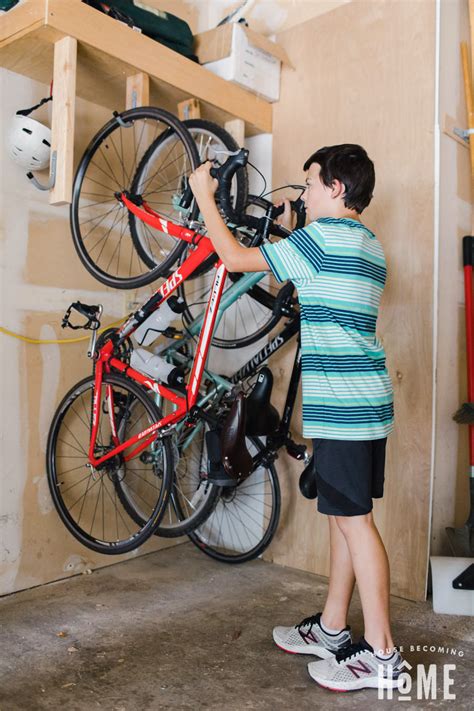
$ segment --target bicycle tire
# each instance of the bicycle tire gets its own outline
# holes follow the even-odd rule
[[[107,286],[120,289],[136,289],[149,284],[167,273],[187,245],[183,242],[156,230],[156,250],[162,249],[164,256],[151,267],[143,261],[135,249],[133,237],[124,240],[125,234],[137,219],[120,206],[115,194],[130,189],[133,176],[142,157],[141,150],[145,153],[149,145],[142,146],[143,135],[149,133],[152,124],[176,135],[179,144],[184,147],[185,175],[199,166],[199,158],[196,146],[186,127],[169,112],[152,107],[142,107],[128,110],[113,118],[99,130],[89,144],[79,164],[74,180],[70,216],[71,227],[74,246],[83,265],[94,278]],[[194,200],[186,214],[189,219],[196,219],[198,208]],[[124,162],[120,163],[120,151],[134,162],[125,169]],[[105,191],[96,193],[83,189],[84,181],[91,181],[94,190]],[[175,190],[183,190],[183,177],[178,175],[179,185]],[[127,134],[124,143],[122,131],[129,131],[133,125],[133,134]],[[161,188],[163,193],[174,192],[164,184]],[[85,221],[80,210],[89,209]],[[131,274],[135,259],[137,263],[136,274]],[[135,132],[135,124],[139,130],[138,147]],[[166,252],[162,247],[163,239],[170,249]],[[109,260],[107,265],[97,263],[100,259]],[[112,244],[105,249],[111,234]],[[90,238],[95,230],[94,245]],[[110,268],[117,263],[116,273]],[[126,271],[124,275],[118,273],[120,268]],[[91,254],[100,248],[97,257]],[[113,133],[117,132],[117,147]],[[101,207],[112,203],[113,208]],[[161,169],[168,168],[177,159]],[[105,168],[99,165],[100,157]],[[97,155],[97,164],[93,160]],[[133,136],[133,144],[129,140]]]
[[[200,160],[203,161],[213,157],[202,153],[201,145],[196,140],[195,136],[205,134],[216,137],[229,152],[237,152],[241,147],[230,133],[220,125],[210,121],[201,119],[188,119],[183,122],[193,137],[197,144]],[[249,187],[248,175],[246,165],[238,169],[234,176],[235,184],[231,184],[231,201],[234,210],[238,215],[244,210],[247,204]],[[221,159],[216,159],[221,166],[227,158],[226,155]]]
[[[170,445],[166,438],[160,441],[162,464],[161,474],[153,469],[151,481],[161,481],[160,487],[156,486],[156,501],[151,501],[149,516],[136,532],[130,533],[128,520],[123,519],[122,508],[118,509],[116,499],[110,493],[107,481],[111,482],[115,493],[117,478],[130,476],[131,470],[123,474],[123,463],[117,461],[114,472],[90,470],[87,475],[71,485],[67,481],[67,475],[78,469],[80,477],[88,468],[88,444],[90,436],[90,417],[94,387],[94,377],[87,377],[72,387],[60,403],[53,418],[48,437],[46,462],[48,484],[54,505],[64,525],[77,540],[91,550],[110,555],[118,555],[135,549],[144,543],[153,534],[165,511],[172,486],[172,462]],[[141,404],[149,422],[156,422],[162,417],[153,400],[134,382],[120,374],[104,374],[103,383],[115,386],[117,408],[119,402],[118,391],[127,392]],[[105,521],[102,522],[102,540],[98,535],[97,530],[94,526],[98,508],[105,514],[105,507],[110,510],[110,500],[114,505],[115,521],[107,525],[108,532],[116,528],[117,535],[114,540],[105,540]],[[68,507],[66,494],[80,484],[85,492],[73,505]],[[65,471],[60,464],[61,459],[83,460],[83,464]],[[86,504],[86,497],[100,480],[100,486],[95,505]],[[80,525],[81,517],[89,514],[88,525],[93,511],[92,523],[89,531]],[[74,404],[80,405],[78,397],[89,391],[89,395],[78,410],[74,410]],[[72,510],[82,499],[78,521],[72,516]],[[122,540],[117,540],[119,525],[129,534]],[[78,489],[70,497],[77,498]],[[82,442],[80,432],[84,434],[84,446]],[[100,429],[100,442],[104,432]],[[72,435],[71,444],[66,440]],[[99,507],[101,490],[102,502]],[[128,414],[126,408],[122,416]],[[135,475],[137,480],[142,476]]]
[[[239,146],[233,137],[224,128],[210,121],[199,119],[190,119],[182,122],[189,132],[196,144],[200,164],[212,156],[212,151],[210,147],[209,140],[215,139],[215,143],[219,144],[227,151],[234,152],[239,150]],[[132,182],[131,193],[140,193],[140,183],[148,163],[158,151],[166,149],[166,143],[169,139],[169,132],[165,132],[151,145],[141,159]],[[248,198],[248,176],[246,167],[242,167],[236,173],[233,180],[231,197],[234,208],[239,214],[245,208]],[[152,269],[156,265],[152,255],[143,240],[137,228],[137,220],[131,213],[130,218],[130,230],[135,247],[142,260]],[[198,267],[193,275],[197,275],[210,268],[217,259],[217,255],[211,256],[203,264]],[[208,144],[204,145],[202,139],[203,135],[208,137]],[[187,249],[187,245],[183,243],[182,253]],[[226,160],[222,158],[221,164]]]
[[[277,472],[273,464],[269,462],[266,467],[270,474],[269,479],[272,495],[272,509],[266,529],[260,539],[246,551],[231,552],[229,548],[224,545],[218,546],[212,539],[213,517],[218,527],[217,536],[230,535],[224,529],[224,520],[220,510],[224,506],[230,506],[242,492],[245,492],[245,487],[258,485],[258,481],[252,483],[252,478],[257,472],[252,473],[250,477],[234,489],[228,490],[223,489],[213,510],[204,524],[187,535],[196,547],[211,558],[230,564],[237,564],[246,562],[254,559],[261,555],[270,544],[278,527],[281,507],[281,494]],[[257,437],[248,437],[250,441],[258,451],[262,451],[265,447]],[[243,524],[245,520],[241,517],[246,515],[250,523],[254,524],[253,514],[249,517],[244,508],[244,513],[240,512],[238,519]],[[242,548],[242,542],[240,538],[238,543]],[[229,498],[227,504],[225,497]]]
[[[173,435],[170,439],[172,449],[173,465],[173,481],[166,510],[153,534],[165,538],[174,538],[187,534],[205,521],[215,505],[219,492],[219,487],[207,482],[207,458],[202,448],[198,470],[191,471],[195,462],[195,453],[196,433],[186,428],[183,433],[181,445],[176,442]],[[130,499],[122,485],[122,481],[117,481],[117,492],[122,504],[130,517],[138,524],[143,523],[143,519],[138,509],[136,498]],[[186,447],[186,455],[183,455],[182,447]],[[204,465],[204,476],[202,476],[202,469]]]

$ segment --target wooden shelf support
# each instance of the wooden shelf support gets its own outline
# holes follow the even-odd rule
[[[150,83],[148,74],[142,72],[127,77],[126,92],[126,109],[150,105]]]
[[[240,119],[235,119],[228,121],[224,124],[224,128],[229,132],[240,147],[244,147],[245,133],[245,122]]]
[[[56,205],[70,203],[72,195],[74,144],[77,50],[77,39],[67,36],[55,42],[54,47],[54,56],[52,126],[52,153],[56,152],[56,176],[55,183],[50,193],[49,204]]]
[[[200,105],[199,101],[195,98],[191,98],[178,103],[178,116],[180,120],[185,120],[192,119],[201,118],[201,114]]]

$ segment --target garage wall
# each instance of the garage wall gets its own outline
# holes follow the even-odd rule
[[[45,453],[47,433],[55,408],[68,389],[81,378],[91,374],[91,364],[86,355],[87,343],[32,345],[0,333],[1,470],[0,485],[0,595],[36,585],[90,569],[117,562],[118,558],[95,554],[77,543],[60,522],[51,502],[45,474]],[[104,304],[104,326],[126,314],[123,293],[106,288],[90,277],[80,263],[72,244],[67,207],[50,207],[47,193],[38,192],[28,181],[23,170],[8,159],[4,148],[3,139],[9,118],[18,109],[32,106],[48,93],[49,88],[5,70],[0,70],[0,93],[3,99],[0,114],[0,238],[2,257],[0,267],[1,296],[0,309],[0,324],[12,331],[37,339],[61,339],[75,336],[79,333],[60,329],[61,318],[69,304],[76,300]],[[87,143],[99,127],[110,118],[110,112],[79,99],[76,108],[76,160],[80,157]],[[48,109],[43,107],[34,117],[48,123]],[[160,541],[146,544],[139,553],[144,553],[164,544]]]
[[[342,5],[352,2],[352,0],[256,0],[253,4],[249,4],[248,9],[244,12],[244,16],[253,30],[267,35],[271,35],[307,21],[312,18],[326,13]],[[214,27],[227,15],[242,4],[242,0],[185,0],[186,4],[198,8],[197,31],[201,32]],[[162,0],[152,0],[158,3]]]
[[[395,389],[396,430],[388,440],[385,499],[375,503],[375,517],[388,550],[392,573],[392,593],[412,599],[424,599],[428,558],[433,410],[432,403],[434,331],[434,213],[435,29],[435,2],[355,2],[278,34],[278,41],[284,46],[296,70],[284,70],[280,103],[275,106],[274,133],[274,186],[303,179],[302,162],[319,146],[349,141],[362,144],[375,162],[377,177],[374,201],[362,216],[364,221],[380,238],[386,254],[389,276],[383,296],[377,334],[386,348],[388,369]],[[296,489],[301,466],[283,457],[278,461],[284,490],[283,524],[269,554],[275,562],[327,575],[329,571],[327,518],[314,512],[315,503],[303,500]],[[276,363],[279,370],[277,385],[280,404],[290,371],[292,349]],[[302,432],[298,417],[293,430]]]
[[[446,0],[441,3],[440,64],[441,69],[439,106],[440,116],[439,254],[438,329],[436,418],[434,449],[434,476],[431,549],[433,555],[450,554],[444,530],[446,526],[462,526],[469,515],[469,475],[468,427],[456,424],[451,416],[467,398],[465,319],[465,303],[462,261],[462,236],[473,233],[470,187],[470,172],[469,149],[442,131],[446,114],[455,120],[455,126],[467,128],[466,108],[459,43],[469,39],[469,20],[467,0]]]
[[[377,163],[377,190],[373,204],[363,215],[368,225],[376,231],[385,247],[390,275],[384,297],[378,331],[388,353],[388,366],[396,391],[396,431],[389,440],[386,499],[376,503],[375,514],[390,554],[394,593],[414,599],[424,599],[430,514],[430,471],[433,475],[432,526],[432,553],[445,553],[444,526],[463,523],[467,514],[467,433],[450,419],[466,395],[464,309],[460,239],[471,230],[468,185],[468,151],[443,134],[440,139],[439,290],[435,305],[436,225],[432,215],[436,191],[434,155],[434,81],[435,3],[430,0],[359,2],[345,8],[342,1],[264,0],[253,9],[252,25],[267,33],[287,27],[279,38],[299,68],[297,72],[284,71],[282,103],[276,107],[274,185],[301,177],[301,163],[315,146],[342,140],[361,141]],[[55,405],[69,385],[90,371],[83,344],[32,346],[0,335],[2,444],[0,491],[0,595],[115,561],[91,554],[73,540],[60,524],[50,504],[43,467],[46,434]],[[67,335],[59,329],[60,317],[72,299],[102,299],[111,320],[123,314],[123,296],[96,284],[80,267],[69,236],[67,209],[48,206],[47,196],[29,186],[21,170],[8,160],[0,148],[1,325],[34,337],[53,338]],[[324,519],[296,493],[300,467],[282,456],[278,463],[284,491],[283,522],[268,556],[276,562],[328,575],[328,540]],[[440,122],[447,111],[463,127],[466,121],[457,42],[468,35],[467,0],[441,0],[441,49]],[[4,99],[0,114],[2,136],[6,120],[17,108],[34,104],[48,89],[4,70],[0,72],[0,89]],[[195,30],[204,30],[216,23],[235,2],[185,0],[162,7],[183,16]],[[94,105],[77,101],[77,155],[109,114]],[[273,366],[277,378],[276,405],[283,405],[284,386],[292,365],[293,350],[289,347]],[[433,313],[438,314],[436,421],[431,407],[434,339]],[[285,107],[303,105],[298,142],[294,142],[293,117]],[[298,417],[293,427],[296,434],[302,430]]]

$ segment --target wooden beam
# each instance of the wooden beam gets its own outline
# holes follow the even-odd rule
[[[230,133],[239,146],[239,147],[243,147],[245,138],[245,122],[240,119],[232,119],[234,120],[228,121],[224,124],[224,128]]]
[[[465,94],[467,121],[467,128],[474,131],[474,103],[472,83],[472,77],[470,67],[469,55],[467,43],[463,42],[461,44],[461,50],[463,74]],[[469,135],[469,141],[471,164],[471,182],[474,182],[474,134]],[[472,186],[474,190],[474,184]]]
[[[127,77],[126,92],[126,108],[128,109],[143,106],[150,106],[150,91],[149,78],[148,74],[141,72]]]
[[[0,48],[7,45],[44,24],[44,19],[45,11],[44,0],[28,0],[30,1],[13,8],[0,16]]]
[[[180,120],[195,119],[201,117],[200,105],[198,99],[193,98],[178,103],[178,115]]]
[[[457,120],[448,114],[444,114],[443,125],[443,133],[451,138],[464,147],[464,148],[469,149],[469,142],[464,140],[463,138],[455,133],[455,128],[464,129],[464,123]]]
[[[469,0],[469,8],[470,30],[470,36],[471,40],[470,44],[471,50],[471,59],[470,63],[471,69],[471,77],[474,77],[474,0]]]
[[[244,120],[261,132],[272,132],[272,104],[238,86],[216,76],[204,68],[153,40],[79,2],[72,0],[48,0],[48,9],[45,20],[47,25],[65,35],[74,37],[82,44],[99,51],[117,65],[131,67],[185,93]]]
[[[70,203],[72,194],[74,143],[77,49],[77,40],[71,37],[65,37],[56,42],[54,48],[52,131],[52,153],[56,150],[56,180],[50,194],[50,204],[54,205]]]

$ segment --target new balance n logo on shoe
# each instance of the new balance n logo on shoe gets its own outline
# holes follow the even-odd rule
[[[350,669],[356,678],[360,678],[361,674],[357,672],[362,672],[370,674],[374,671],[361,661],[359,662],[355,664],[351,664],[347,663],[346,666],[347,669]]]
[[[319,642],[318,638],[313,633],[311,627],[309,630],[305,632],[301,629],[299,629],[299,632],[304,641],[308,644],[313,643],[318,644]]]

